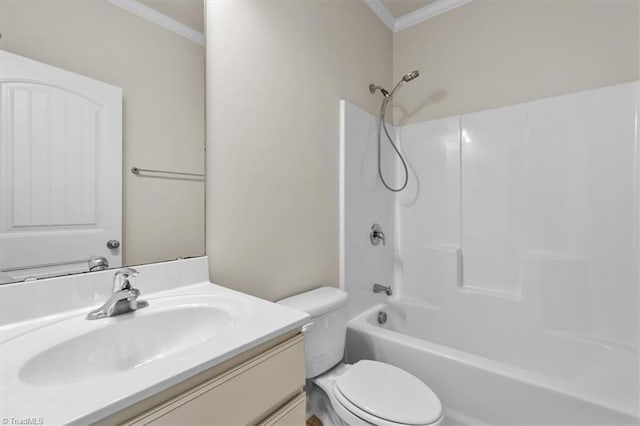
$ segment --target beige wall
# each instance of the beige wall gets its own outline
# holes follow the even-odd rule
[[[380,99],[367,91],[370,82],[387,85],[391,82],[392,34],[361,0],[300,1],[296,0],[261,0],[257,1],[208,1],[207,42],[207,253],[210,257],[211,277],[214,282],[274,300],[322,285],[337,285],[339,270],[339,99],[344,98],[372,112],[378,111]]]
[[[398,94],[395,105],[396,122],[407,123],[470,112],[639,79],[638,0],[475,0],[469,4],[394,34],[394,81],[413,69],[420,69],[422,75]]]
[[[70,0],[62,1],[0,0],[0,48],[121,87],[124,95],[124,159],[123,163],[124,175],[124,260],[126,264],[136,264],[187,256],[202,255],[204,251],[204,185],[200,182],[190,182],[162,179],[139,178],[129,172],[130,166],[186,171],[202,172],[204,167],[204,47],[199,45],[101,0]]]

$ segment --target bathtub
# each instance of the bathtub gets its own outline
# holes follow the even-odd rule
[[[446,424],[495,424],[509,425],[524,424],[547,425],[638,425],[638,357],[632,349],[618,348],[569,336],[558,336],[524,330],[507,335],[487,335],[484,324],[448,318],[443,310],[427,305],[399,299],[390,299],[387,303],[378,305],[349,321],[347,333],[347,361],[352,363],[362,359],[372,359],[398,366],[420,378],[438,395],[445,408]],[[381,310],[387,314],[387,323],[378,324],[378,314]],[[499,344],[508,338],[508,344]]]

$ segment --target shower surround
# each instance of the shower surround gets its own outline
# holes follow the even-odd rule
[[[626,423],[638,421],[638,304],[639,154],[637,127],[639,83],[632,82],[474,113],[396,127],[395,132],[409,166],[410,179],[406,190],[396,195],[385,190],[376,178],[377,118],[342,101],[342,169],[341,284],[350,294],[349,362],[369,357],[396,364],[422,378],[441,398],[452,417],[490,423]],[[387,247],[370,245],[367,235],[372,224],[380,222],[387,237]],[[398,173],[397,161],[383,139],[383,171],[387,177]],[[384,296],[371,293],[373,282],[392,286],[396,297],[387,305]],[[388,311],[389,322],[379,327],[374,319],[378,310]],[[528,409],[499,408],[504,400]]]

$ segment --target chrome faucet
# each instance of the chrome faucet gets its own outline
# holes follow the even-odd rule
[[[387,296],[391,296],[392,295],[392,291],[391,286],[386,286],[376,283],[373,286],[373,292],[376,293],[383,293],[387,295]]]
[[[378,223],[376,223],[371,226],[369,237],[370,237],[370,241],[372,245],[377,246],[381,241],[384,247],[386,244],[384,231],[383,233],[382,228]]]
[[[107,259],[105,257],[101,256],[93,256],[89,259],[88,264],[88,268],[90,272],[99,271],[109,269],[109,263]]]
[[[148,302],[139,300],[140,291],[132,286],[132,282],[139,272],[132,268],[124,268],[119,270],[114,274],[113,283],[113,291],[111,295],[104,305],[92,311],[87,315],[86,319],[91,320],[114,316],[140,309],[148,306]]]

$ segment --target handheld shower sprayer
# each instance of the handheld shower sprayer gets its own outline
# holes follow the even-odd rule
[[[404,82],[408,82],[418,77],[419,75],[419,71],[417,70],[415,70],[403,76],[402,79]]]
[[[396,91],[404,84],[413,80],[419,76],[419,70],[415,70],[407,74],[406,74],[400,79],[391,92],[389,92],[380,86],[373,84],[369,84],[369,89],[372,94],[379,90],[384,97],[381,107],[380,114],[380,125],[393,149],[401,161],[404,172],[404,183],[398,188],[393,188],[386,182],[381,169],[381,132],[378,133],[378,174],[384,186],[389,190],[393,192],[399,192],[406,188],[408,181],[408,168],[406,162],[392,138],[387,128],[385,119],[386,111],[388,105]]]

